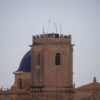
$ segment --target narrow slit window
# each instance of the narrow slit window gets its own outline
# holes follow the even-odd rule
[[[59,53],[57,53],[55,59],[55,65],[60,65],[60,62],[61,58]]]
[[[19,79],[19,88],[22,89],[22,79]]]
[[[37,57],[37,65],[40,65],[40,54],[38,54]]]

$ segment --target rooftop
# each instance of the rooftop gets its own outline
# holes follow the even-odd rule
[[[52,33],[48,34],[43,34],[37,35],[33,35],[33,44],[31,45],[35,45],[48,44],[71,44],[71,35],[67,35],[69,36],[65,35],[56,33]]]

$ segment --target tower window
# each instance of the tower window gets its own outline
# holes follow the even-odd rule
[[[22,79],[19,79],[19,88],[22,89]]]
[[[37,65],[40,65],[40,54],[38,54],[37,57]]]
[[[57,53],[55,59],[55,65],[60,65],[60,55],[61,54]]]

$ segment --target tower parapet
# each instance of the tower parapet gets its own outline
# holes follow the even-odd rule
[[[50,33],[52,34],[48,34],[34,35],[33,38],[33,45],[37,45],[46,44],[71,44],[71,35],[67,35],[69,36],[61,34],[62,35],[60,35],[56,33],[57,34],[53,33]]]

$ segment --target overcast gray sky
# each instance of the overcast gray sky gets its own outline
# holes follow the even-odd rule
[[[42,32],[43,25],[45,28],[45,32],[49,32],[49,18],[51,21],[51,32],[55,32],[55,31],[52,24],[56,22],[58,27],[58,33],[59,31],[59,22],[63,23],[62,24],[62,33],[68,35],[69,31],[72,36],[72,41],[74,45],[75,43],[74,52],[73,64],[74,78],[74,83],[75,81],[77,87],[81,85],[86,84],[92,81],[94,76],[98,77],[97,78],[97,81],[100,82],[100,0],[0,0],[0,87],[2,86],[7,87],[11,86],[14,82],[14,77],[13,72],[17,70],[19,66],[21,60],[23,56],[30,48],[29,46],[32,42],[32,35],[43,33]]]

